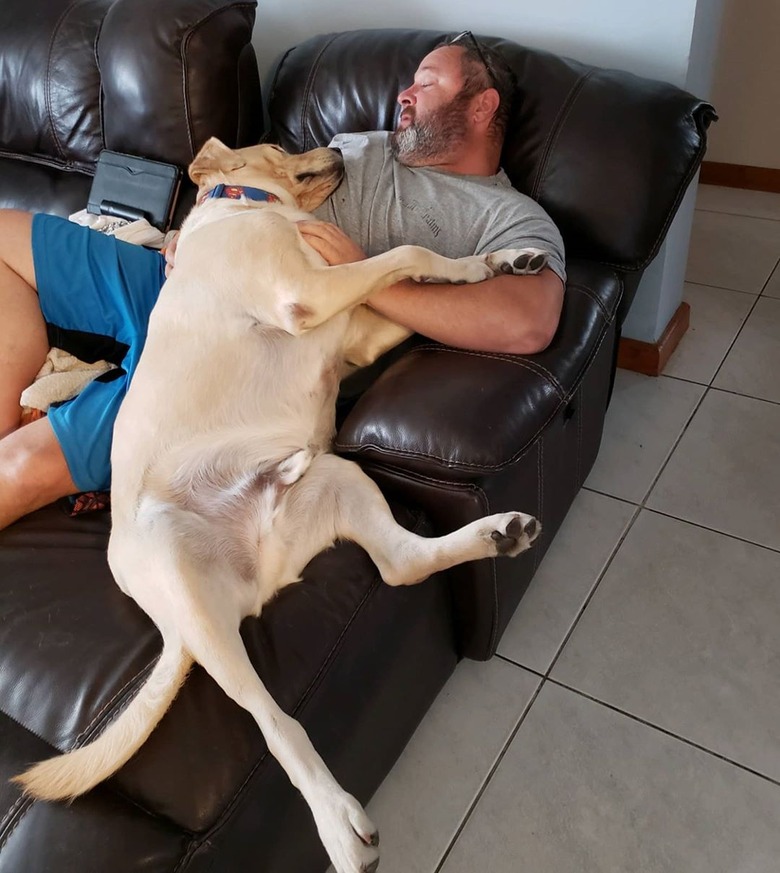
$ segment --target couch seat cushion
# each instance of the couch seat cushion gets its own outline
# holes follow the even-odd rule
[[[145,614],[114,585],[104,554],[109,524],[106,513],[70,519],[57,507],[49,507],[0,532],[0,651],[4,652],[0,681],[0,711],[55,750],[65,750],[87,741],[120,711],[146,677],[160,651],[160,636]],[[241,789],[251,773],[268,755],[262,736],[250,715],[230,701],[202,670],[196,666],[171,709],[146,745],[108,784],[137,804],[190,831],[201,831],[212,825]],[[241,630],[251,658],[267,687],[284,710],[297,715],[319,686],[361,612],[376,609],[372,601],[386,597],[388,621],[393,621],[393,608],[421,595],[415,589],[393,590],[382,584],[373,564],[359,547],[345,542],[317,557],[307,569],[303,582],[283,590],[259,619],[247,619]],[[370,712],[372,689],[360,687],[361,703]],[[418,528],[422,517],[400,512],[401,521]],[[402,638],[409,622],[397,622],[388,632]]]

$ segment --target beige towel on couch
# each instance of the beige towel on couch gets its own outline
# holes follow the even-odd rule
[[[99,376],[117,367],[106,361],[101,361],[91,364],[86,363],[58,348],[51,348],[45,362],[32,385],[23,391],[20,402],[26,413],[33,409],[46,413],[51,404],[71,399],[81,392],[89,383]]]

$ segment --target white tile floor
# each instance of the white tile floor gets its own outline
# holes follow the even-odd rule
[[[691,326],[662,377],[654,379],[619,370],[599,459],[534,579],[492,661],[461,664],[368,808],[382,833],[383,873],[775,873],[780,867],[780,195],[700,187],[684,298],[691,302]]]

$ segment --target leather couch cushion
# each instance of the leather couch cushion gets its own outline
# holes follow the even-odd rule
[[[102,15],[113,0],[92,0],[75,4],[70,0],[52,0],[38,5],[36,16],[27,14],[28,0],[5,0],[0,6],[0,32],[2,36],[2,53],[0,63],[0,142],[4,150],[69,168],[90,166],[102,144],[100,109],[100,80],[95,53],[95,44]]]
[[[150,670],[159,653],[160,640],[155,628],[139,608],[114,585],[104,557],[109,518],[104,513],[69,519],[56,507],[47,508],[0,532],[0,649],[3,653],[3,669],[0,673],[0,711],[54,749],[65,750],[86,742],[120,711]],[[268,755],[261,733],[250,715],[230,701],[205,673],[197,666],[171,709],[145,746],[110,782],[115,789],[187,830],[200,831],[212,825]],[[264,682],[284,710],[294,714],[307,704],[350,634],[351,623],[379,597],[385,600],[387,620],[392,621],[395,607],[424,587],[392,590],[383,584],[365,552],[353,544],[342,544],[318,557],[308,566],[303,583],[284,589],[259,620],[248,619],[241,628],[248,651]],[[361,690],[366,719],[371,709],[371,689]],[[403,511],[401,520],[419,526],[422,519]],[[41,752],[41,743],[33,749],[36,758]],[[400,623],[394,635],[406,633]]]

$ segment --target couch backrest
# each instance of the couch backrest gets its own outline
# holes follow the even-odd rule
[[[0,9],[0,140],[3,151],[69,167],[85,166],[93,162],[102,145],[100,110],[100,76],[95,55],[95,44],[101,22],[113,0],[95,0],[74,4],[69,0],[49,0],[45,3],[33,3],[35,14],[30,14],[31,0],[5,0]]]
[[[601,261],[621,270],[641,270],[655,256],[682,197],[704,154],[706,128],[714,116],[712,106],[669,84],[645,79],[624,72],[601,69],[493,37],[478,37],[501,52],[517,74],[521,98],[510,122],[502,163],[515,186],[540,201],[558,225],[564,237],[568,256]],[[285,147],[296,151],[326,144],[336,132],[394,128],[397,115],[396,94],[409,84],[419,60],[447,35],[442,32],[394,29],[353,31],[315,37],[290,50],[279,63],[271,93],[269,109],[273,136]]]
[[[251,43],[255,14],[255,0],[41,0],[4,0],[0,5],[0,205],[66,213],[85,206],[85,196],[100,149],[107,148],[186,166],[207,137],[214,134],[230,144],[245,145],[257,141],[262,130],[262,108],[256,61]]]

